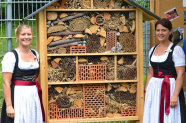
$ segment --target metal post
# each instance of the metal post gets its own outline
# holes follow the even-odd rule
[[[8,21],[6,23],[6,30],[7,44],[6,42],[7,46],[6,44],[7,48],[7,52],[12,50],[12,2],[11,4],[12,0],[7,0],[8,4],[7,2],[7,8],[6,6],[7,12],[7,19]]]

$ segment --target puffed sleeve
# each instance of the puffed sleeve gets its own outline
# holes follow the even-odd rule
[[[14,52],[7,52],[4,56],[2,62],[1,61],[2,65],[2,72],[9,72],[13,73],[16,60],[15,57],[16,56],[12,53]]]
[[[150,56],[154,48],[155,47],[152,47],[149,52],[149,66],[151,66],[150,60]]]
[[[173,60],[175,64],[175,67],[180,66],[185,66],[185,55],[183,50],[180,46],[176,46],[174,49],[173,54]]]

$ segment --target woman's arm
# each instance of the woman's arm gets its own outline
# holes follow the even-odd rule
[[[14,116],[14,110],[12,104],[11,95],[10,82],[12,77],[12,73],[8,72],[3,72],[3,88],[4,96],[6,104],[6,110],[7,116],[11,117],[12,119]]]
[[[149,82],[149,81],[153,75],[153,70],[152,66],[149,66],[149,67],[146,80],[145,89],[145,93]]]
[[[173,106],[177,106],[178,102],[178,97],[181,89],[183,85],[185,70],[185,66],[178,66],[180,67],[176,67],[177,76],[176,80],[175,89],[171,98],[170,102],[170,106],[175,107]]]

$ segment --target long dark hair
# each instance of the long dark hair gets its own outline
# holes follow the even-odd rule
[[[158,24],[160,24],[165,27],[169,29],[170,32],[172,29],[172,24],[168,19],[164,18],[163,18],[159,20],[158,20],[155,25],[155,31],[156,29]],[[169,36],[169,40],[172,42],[173,35],[172,32]]]

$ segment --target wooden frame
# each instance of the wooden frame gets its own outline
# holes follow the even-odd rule
[[[116,121],[135,121],[141,123],[142,123],[143,113],[144,95],[143,68],[143,26],[142,28],[143,22],[143,12],[139,9],[93,9],[93,2],[92,1],[91,7],[92,9],[46,9],[40,12],[37,17],[38,37],[37,37],[39,44],[38,42],[40,57],[40,79],[41,85],[43,92],[43,101],[45,110],[46,118],[46,123],[50,123],[71,122],[89,122]],[[91,82],[89,81],[85,83],[87,84],[94,83],[124,83],[128,82],[137,83],[137,100],[136,98],[137,104],[136,103],[137,109],[137,116],[120,117],[114,118],[116,117],[110,118],[107,117],[103,118],[93,118],[73,119],[67,119],[59,120],[49,119],[48,114],[49,114],[48,109],[48,86],[54,85],[73,84],[84,84],[85,82],[67,82],[63,83],[63,82],[48,83],[48,68],[47,57],[51,57],[53,56],[74,56],[77,61],[79,56],[114,56],[115,68],[115,80],[97,81]],[[136,52],[124,53],[96,53],[76,54],[47,54],[47,47],[46,42],[47,38],[46,21],[46,12],[48,11],[60,11],[69,12],[74,11],[78,12],[85,11],[89,12],[94,11],[135,11],[136,13]],[[137,57],[137,79],[135,80],[118,80],[116,79],[117,73],[117,63],[117,56],[119,56],[120,55],[136,55]],[[78,62],[76,62],[76,71],[78,71]],[[76,75],[76,79],[78,77],[77,73]]]

